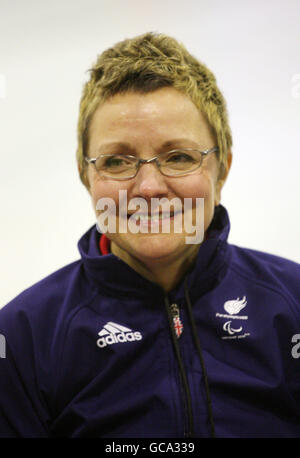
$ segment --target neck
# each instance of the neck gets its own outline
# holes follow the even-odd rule
[[[121,248],[113,242],[111,242],[111,252],[117,256],[125,262],[137,272],[148,280],[157,284],[165,291],[168,292],[175,288],[178,283],[184,276],[194,263],[199,249],[199,245],[191,245],[189,249],[186,250],[184,256],[173,260],[169,258],[162,261],[161,259],[157,260],[147,260],[143,259],[143,261],[133,256]]]

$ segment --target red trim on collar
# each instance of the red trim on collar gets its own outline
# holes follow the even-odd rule
[[[106,255],[110,253],[110,239],[109,239],[104,235],[106,234],[102,234],[99,241],[99,246],[100,252],[102,255]]]
[[[99,246],[100,252],[103,256],[104,255],[110,254],[110,239],[107,238],[105,234],[101,234],[99,241]],[[208,230],[205,234],[204,239],[204,241],[208,239],[209,237]]]

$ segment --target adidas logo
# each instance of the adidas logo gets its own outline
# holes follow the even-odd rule
[[[122,326],[113,322],[108,322],[98,334],[101,337],[97,341],[97,346],[101,348],[114,344],[140,340],[143,338],[140,332],[134,332],[130,329],[124,326]]]

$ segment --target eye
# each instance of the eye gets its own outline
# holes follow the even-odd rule
[[[183,152],[177,151],[179,152],[175,152],[171,153],[166,157],[165,162],[168,163],[190,163],[195,161],[195,159],[191,154]]]
[[[134,168],[135,164],[134,159],[128,156],[122,155],[113,154],[111,155],[103,155],[98,158],[96,162],[96,167],[97,171],[101,172],[105,172],[111,174],[119,174]]]
[[[103,165],[106,168],[114,168],[122,166],[126,164],[126,163],[123,158],[122,158],[119,156],[113,156],[105,158]]]

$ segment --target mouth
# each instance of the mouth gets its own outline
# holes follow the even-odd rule
[[[127,219],[133,222],[136,226],[145,227],[158,227],[162,226],[163,222],[170,221],[170,222],[174,221],[175,217],[182,214],[181,211],[174,212],[173,210],[169,212],[163,212],[148,214],[150,213],[142,213],[136,212],[127,214]]]
[[[149,214],[136,212],[137,213],[128,214],[127,217],[128,219],[131,218],[136,222],[139,221],[147,221],[145,222],[152,221],[150,222],[174,218],[175,215],[174,212],[170,212]],[[179,212],[175,213],[178,214]]]

